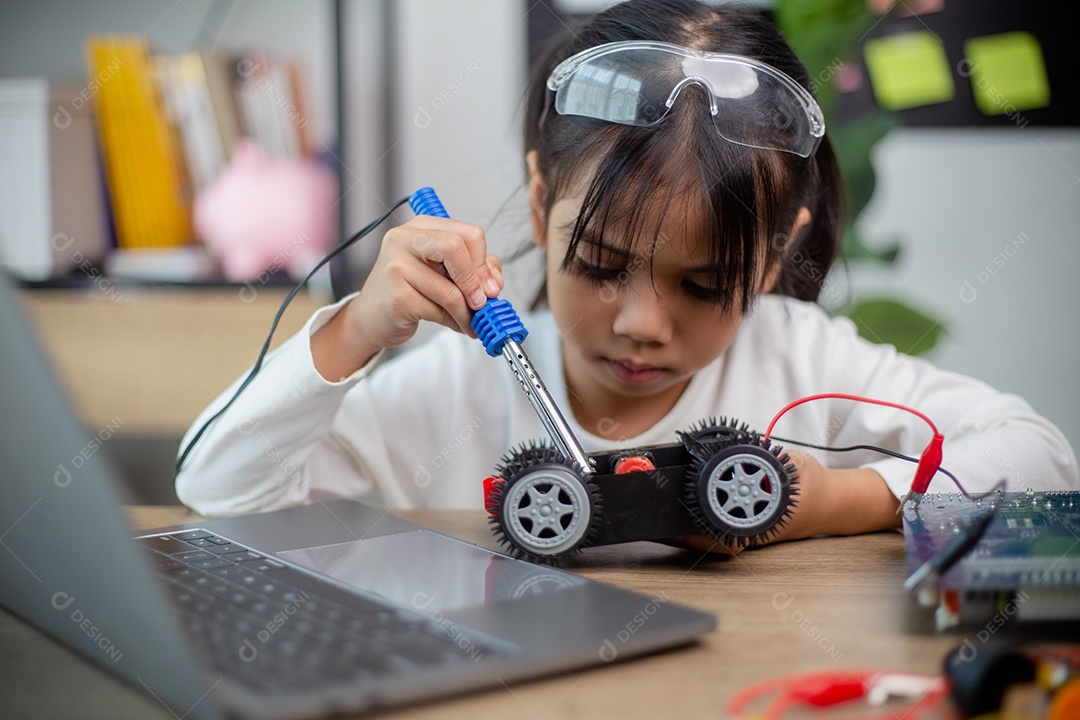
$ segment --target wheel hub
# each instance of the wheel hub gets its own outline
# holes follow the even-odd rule
[[[504,529],[515,544],[530,553],[547,556],[556,555],[572,549],[578,545],[588,529],[591,512],[591,500],[580,479],[567,469],[560,467],[547,467],[530,472],[508,488],[503,511]]]
[[[778,491],[780,479],[771,468],[755,455],[740,453],[726,458],[715,467],[709,475],[706,501],[715,515],[731,525],[747,527],[756,523],[772,512],[781,499]]]

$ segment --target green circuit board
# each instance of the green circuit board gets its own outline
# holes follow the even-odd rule
[[[1023,588],[1080,588],[1080,492],[1062,491],[997,493],[980,501],[973,501],[957,493],[931,493],[926,495],[918,509],[906,508],[904,512],[904,528],[908,568],[912,572],[936,554],[956,537],[970,528],[974,518],[991,509],[995,511],[993,519],[976,546],[963,558],[942,574],[937,586],[942,589],[1011,591]]]

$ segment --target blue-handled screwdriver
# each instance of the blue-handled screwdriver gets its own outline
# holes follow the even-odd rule
[[[564,456],[573,461],[584,475],[592,474],[595,469],[543,382],[538,372],[522,346],[528,332],[510,303],[502,298],[488,299],[484,307],[475,313],[470,324],[483,344],[487,353],[494,357],[502,355],[514,373],[531,404],[555,445]],[[410,195],[409,204],[415,214],[450,218],[432,187],[424,187]]]

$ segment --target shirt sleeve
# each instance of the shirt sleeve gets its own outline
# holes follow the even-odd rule
[[[353,375],[338,382],[328,382],[315,369],[309,339],[351,299],[352,295],[316,312],[299,332],[266,357],[259,373],[222,416],[210,421],[235,395],[248,373],[223,392],[195,421],[180,445],[185,449],[204,425],[210,422],[192,450],[176,478],[176,491],[180,501],[202,515],[217,516],[272,509],[307,502],[310,494],[310,460],[327,435],[347,391],[368,376],[379,360],[379,354]],[[341,494],[360,494],[371,489],[368,483],[337,472]],[[324,458],[318,465],[335,465],[335,458]]]
[[[390,507],[482,507],[482,480],[520,427],[521,392],[502,364],[486,356],[475,340],[440,327],[427,341],[375,367],[378,358],[340,382],[327,382],[315,369],[309,340],[350,298],[345,300],[316,312],[303,329],[267,357],[261,371],[231,407],[208,428],[177,477],[176,492],[182,502],[203,515],[218,516],[277,509],[334,497],[351,497]],[[201,414],[184,443],[234,395],[240,379]]]

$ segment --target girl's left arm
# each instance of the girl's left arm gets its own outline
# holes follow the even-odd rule
[[[763,309],[750,344],[756,352],[744,352],[730,374],[749,377],[755,371],[774,380],[764,390],[773,393],[764,404],[775,408],[800,397],[817,393],[844,393],[904,404],[929,416],[944,437],[942,467],[952,471],[970,494],[986,492],[1004,479],[1006,491],[1080,489],[1080,474],[1075,453],[1062,432],[1021,397],[999,391],[978,380],[935,367],[924,360],[899,353],[892,346],[872,344],[859,337],[852,322],[842,318],[829,318],[815,305],[773,299]],[[863,533],[898,527],[901,521],[896,509],[911,485],[916,464],[867,451],[803,453],[785,444],[798,470],[800,488],[799,503],[788,525],[774,540],[794,539],[818,535]],[[776,429],[777,435],[811,440],[832,447],[875,445],[917,458],[933,435],[927,423],[901,410],[843,400],[828,399],[807,403],[787,415]],[[959,492],[951,480],[939,472],[930,484],[929,492]],[[723,550],[713,541],[699,536],[691,544],[702,549]]]
[[[970,494],[986,492],[1002,479],[1008,492],[1035,489],[1080,489],[1080,475],[1072,448],[1059,430],[1018,397],[997,392],[979,382],[939,370],[906,357],[898,361],[899,367],[914,361],[916,374],[926,383],[909,385],[904,392],[893,394],[906,371],[895,365],[889,381],[861,395],[902,399],[931,417],[945,436],[942,466],[954,473]],[[831,466],[828,461],[850,460],[838,453],[828,453],[824,463],[812,455],[786,447],[796,469],[800,490],[798,503],[788,523],[770,542],[799,539],[822,535],[853,535],[900,527],[901,515],[896,512],[913,479],[915,464],[899,459],[880,460],[856,467]],[[886,422],[884,413],[835,407],[829,411],[849,418],[831,444],[837,446],[868,443],[893,448],[917,457],[930,434],[927,427],[900,417]],[[723,548],[709,538],[694,538],[690,545],[704,550],[738,552],[737,547]],[[931,483],[930,492],[958,492],[951,480],[939,473]]]
[[[821,535],[851,535],[877,531],[901,526],[901,517],[896,511],[900,502],[878,472],[870,468],[827,468],[810,454],[789,450],[792,462],[797,469],[801,489],[798,505],[788,524],[777,539],[791,540]]]
[[[969,494],[984,493],[1003,481],[1006,491],[1080,489],[1080,472],[1073,450],[1061,431],[1017,395],[1002,393],[979,380],[935,367],[924,360],[899,353],[892,346],[867,343],[846,321],[834,321],[830,386],[843,388],[842,392],[901,403],[922,412],[932,420],[944,437],[941,466],[952,472]],[[916,465],[905,460],[864,454],[855,458],[845,453],[826,453],[820,463],[808,456],[794,455],[800,463],[804,508],[794,520],[790,538],[820,534],[851,534],[899,526],[896,508],[911,486]],[[838,447],[870,443],[917,457],[933,436],[929,426],[916,416],[897,410],[843,400],[828,400],[827,413],[829,418],[844,418],[829,444]],[[939,472],[930,483],[929,492],[961,492],[951,479]]]
[[[984,493],[1003,481],[1005,491],[1080,489],[1080,474],[1075,453],[1061,431],[1020,396],[1000,392],[980,381],[935,367],[926,361],[898,354],[889,346],[872,346],[872,352],[878,356],[878,362],[857,393],[900,402],[926,414],[944,436],[942,466],[953,473],[968,493]],[[872,442],[917,457],[931,438],[930,428],[916,417],[882,409],[850,409],[849,418],[835,439],[838,445]],[[902,497],[910,487],[915,465],[897,458],[876,459],[861,466],[879,474],[896,497]],[[931,482],[929,492],[960,492],[960,488],[941,472]],[[830,453],[825,463],[831,465],[840,459]]]
[[[910,403],[935,419],[945,437],[942,466],[952,471],[971,495],[987,491],[1003,480],[1007,491],[1034,489],[1077,489],[1080,485],[1075,455],[1060,431],[1016,396],[999,394],[989,388],[965,387],[974,380],[954,379],[954,402],[966,395],[975,401],[968,404],[948,402],[950,393],[939,387],[939,397],[912,387]],[[788,451],[797,468],[801,487],[800,504],[780,539],[795,539],[820,535],[849,535],[900,527],[902,518],[895,510],[911,485],[915,464],[892,458],[853,468],[827,467],[806,453]],[[904,450],[916,457],[920,454],[918,443],[929,438],[929,430],[912,427],[898,432],[920,439]],[[950,479],[939,473],[931,483],[930,492],[960,492]],[[847,444],[842,438],[837,445]]]

